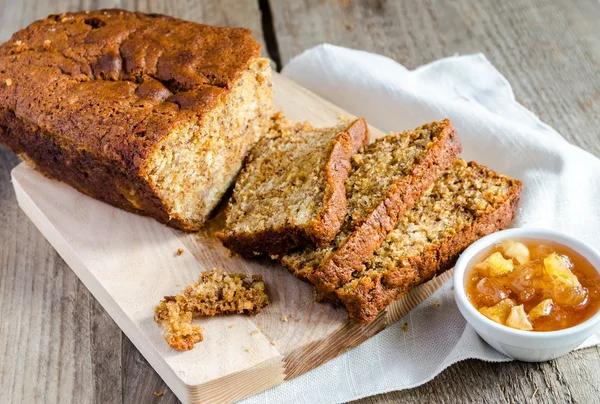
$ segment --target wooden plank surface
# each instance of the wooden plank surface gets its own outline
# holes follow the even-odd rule
[[[412,67],[455,53],[483,52],[511,83],[519,100],[573,142],[600,156],[600,136],[597,126],[600,116],[600,3],[596,0],[538,0],[498,1],[458,0],[451,2],[428,0],[385,1],[373,0],[238,1],[206,0],[199,2],[168,0],[161,1],[51,0],[45,2],[0,0],[0,40],[6,40],[12,32],[45,15],[68,10],[115,7],[162,12],[211,24],[246,26],[254,29],[257,40],[268,39],[269,48],[285,63],[296,54],[315,44],[326,42],[382,53]],[[11,153],[0,147],[0,359],[0,390],[4,399],[15,402],[122,402],[126,403],[149,402],[172,403],[177,401],[157,375],[17,206],[9,174],[18,161]],[[466,361],[452,367],[428,384],[415,389],[364,399],[364,403],[397,402],[521,402],[595,402],[600,392],[600,352],[594,347],[545,364],[488,364],[477,361]],[[265,11],[265,4],[269,5],[273,28],[262,33],[260,5]],[[156,391],[165,392],[159,400],[152,393]]]
[[[600,111],[600,5],[597,0],[519,0],[499,1],[459,0],[448,2],[432,0],[391,1],[306,0],[297,2],[273,1],[271,6],[279,51],[283,64],[305,49],[324,42],[375,52],[391,57],[410,69],[445,56],[482,52],[511,83],[518,100],[574,143],[600,156],[600,144],[596,128]]]

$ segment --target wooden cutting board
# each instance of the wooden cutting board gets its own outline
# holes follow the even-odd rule
[[[371,324],[355,327],[347,321],[347,312],[342,308],[314,302],[313,287],[293,277],[278,264],[265,259],[246,260],[230,254],[213,235],[223,225],[223,212],[219,211],[202,232],[190,234],[166,227],[151,219],[126,212],[90,198],[61,183],[44,177],[22,163],[12,171],[12,178],[19,205],[183,403],[228,402],[242,399],[307,372],[359,344],[396,321],[445,283],[451,275],[447,273],[418,288],[388,308]],[[218,266],[227,271],[263,275],[272,303],[258,316],[223,316],[198,320],[203,329],[204,340],[191,351],[180,352],[169,349],[153,319],[154,308],[163,296],[175,294],[188,284],[194,283],[200,272]],[[338,117],[349,114],[282,76],[274,74],[273,81],[276,105],[291,120],[308,120],[316,126],[333,125]],[[381,132],[371,127],[372,139],[381,136]],[[183,255],[177,255],[178,248],[184,250]]]

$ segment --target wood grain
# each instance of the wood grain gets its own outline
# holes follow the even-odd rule
[[[300,2],[271,1],[275,29],[283,64],[305,49],[324,42],[380,53],[393,58],[408,67],[413,68],[442,57],[479,52],[483,52],[487,57],[511,83],[519,101],[570,140],[596,155],[600,155],[597,126],[600,115],[600,36],[597,22],[600,17],[600,6],[596,0],[524,0],[502,1],[460,0],[450,2],[427,0],[397,1],[345,0],[329,1],[308,0]]]
[[[270,0],[280,54],[284,62],[313,44],[328,42],[382,53],[412,67],[455,53],[483,52],[509,80],[520,101],[573,142],[596,155],[600,154],[600,136],[596,128],[600,117],[600,82],[599,78],[600,42],[600,4],[595,0],[541,0],[495,1],[461,0],[446,2],[429,0],[383,1],[328,0],[293,2]],[[0,358],[0,388],[2,399],[15,402],[145,402],[176,403],[176,399],[131,343],[81,284],[17,206],[8,174],[18,160],[0,145]],[[599,394],[600,356],[597,349],[587,349],[546,364],[537,365],[517,363],[491,365],[477,361],[467,361],[455,365],[427,385],[411,390],[365,399],[369,403],[398,402],[595,402]],[[132,9],[168,8],[170,13],[190,19],[189,14],[207,23],[247,26],[260,33],[260,15],[256,0],[242,2],[207,0],[201,2],[166,0],[150,4],[142,1],[70,0],[0,0],[0,40],[5,40],[16,30],[48,14],[71,10],[121,6]],[[77,302],[77,316],[90,321],[89,327],[59,310]],[[74,342],[60,344],[61,335],[73,335]],[[42,324],[42,318],[54,318],[52,327]],[[165,392],[160,399],[153,396],[154,391]],[[85,347],[74,354],[73,344]],[[5,363],[18,363],[14,368],[6,368]]]

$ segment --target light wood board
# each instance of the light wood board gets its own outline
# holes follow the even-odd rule
[[[182,402],[227,402],[240,399],[269,388],[306,372],[359,344],[396,321],[443,284],[450,277],[449,273],[420,287],[385,311],[371,324],[355,327],[347,319],[347,312],[342,308],[314,302],[313,287],[295,278],[278,264],[266,259],[247,260],[230,254],[214,236],[214,232],[222,227],[224,216],[220,210],[202,232],[191,234],[169,228],[150,219],[123,211],[83,195],[67,185],[44,177],[22,163],[12,171],[12,179],[19,205],[178,397]],[[169,349],[153,319],[154,308],[163,296],[175,294],[186,285],[194,282],[200,272],[219,266],[226,271],[263,274],[272,302],[259,316],[220,316],[196,321],[203,327],[204,340],[191,351],[179,352]],[[279,75],[275,74],[273,79],[277,106],[292,120],[309,120],[317,126],[334,124],[340,116],[348,116],[345,112]],[[375,129],[371,129],[373,139],[382,134]],[[181,256],[176,253],[180,248],[185,251]]]

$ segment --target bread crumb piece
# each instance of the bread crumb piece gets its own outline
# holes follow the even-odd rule
[[[157,397],[161,397],[163,396],[163,392],[161,391],[157,391],[152,393]]]
[[[349,24],[348,24],[345,26],[346,30],[350,31],[353,30],[353,26]]]
[[[248,346],[244,347],[244,350],[248,352],[248,353],[252,353],[252,347]]]
[[[231,329],[232,327],[233,329],[235,325],[233,324],[231,324],[227,327]]]
[[[163,330],[163,336],[172,348],[183,351],[193,349],[195,343],[203,340],[201,328],[192,324],[193,318],[201,316],[211,316],[223,314],[257,314],[270,302],[265,290],[265,286],[260,275],[253,275],[251,278],[243,274],[227,274],[217,268],[211,271],[201,273],[197,283],[187,286],[184,291],[174,296],[166,296],[155,309],[154,319]]]
[[[47,49],[46,50],[50,49],[51,41],[51,40],[46,39],[45,41],[44,39],[43,45],[43,49]]]
[[[5,80],[6,85],[9,87],[12,85],[12,80],[9,78]]]
[[[261,331],[260,329],[256,329],[252,331],[251,334],[251,335],[255,335],[261,332]]]
[[[437,308],[441,307],[441,303],[438,301],[434,301],[433,306]]]
[[[176,251],[176,255],[179,256],[183,254],[184,252],[184,250],[180,248]]]
[[[271,340],[271,345],[275,346],[277,343],[276,339],[275,341],[274,339],[272,342]]]
[[[284,315],[281,316],[281,321],[284,322],[288,322],[288,317]]]
[[[409,331],[408,330],[408,323],[404,323],[403,327],[402,325],[402,330],[405,332]]]

